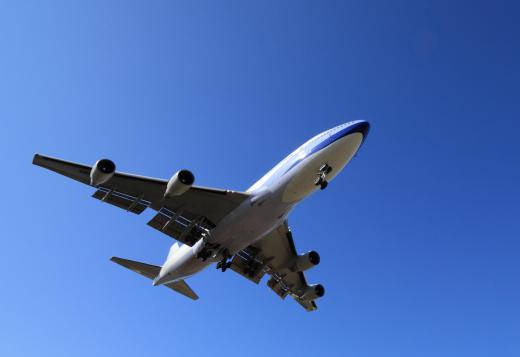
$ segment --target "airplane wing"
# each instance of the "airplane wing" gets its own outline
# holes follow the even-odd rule
[[[258,284],[266,273],[271,276],[267,284],[275,293],[283,299],[287,296],[290,295],[302,306],[308,311],[316,310],[317,306],[314,299],[305,298],[306,293],[311,287],[307,283],[304,273],[300,271],[295,271],[291,270],[298,256],[294,243],[290,229],[286,222],[277,228],[257,242],[236,254],[232,261],[231,269],[250,280]],[[321,291],[319,295],[322,296],[324,291],[320,284]]]
[[[248,198],[248,194],[235,191],[193,186],[187,191],[181,195],[168,198],[163,197],[168,181],[160,179],[129,174],[116,171],[111,179],[98,187],[92,197],[139,215],[148,207],[159,212],[148,224],[152,227],[182,242],[191,246],[200,238],[201,233],[216,226],[224,217]],[[92,166],[80,164],[37,154],[33,157],[33,164],[46,168],[85,184],[90,185],[90,173]]]

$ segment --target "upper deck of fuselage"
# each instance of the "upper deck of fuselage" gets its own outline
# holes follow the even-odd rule
[[[323,132],[310,139],[290,154],[247,190],[247,192],[252,192],[265,189],[271,186],[310,156],[322,150],[338,140],[350,134],[359,133],[363,134],[362,144],[368,134],[370,126],[368,122],[363,120],[358,120],[345,123]]]

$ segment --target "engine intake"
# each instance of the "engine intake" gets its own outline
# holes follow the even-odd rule
[[[309,301],[317,299],[323,297],[325,293],[325,290],[322,284],[314,284],[308,286],[305,291],[301,298],[303,300]]]
[[[116,169],[115,163],[108,159],[101,159],[96,162],[92,168],[90,174],[90,184],[93,186],[98,186],[103,184],[110,180],[114,174]]]
[[[294,266],[290,269],[294,272],[302,272],[307,270],[319,264],[320,262],[320,258],[319,254],[315,251],[311,251],[297,257]]]
[[[165,198],[182,195],[184,193],[192,186],[195,180],[194,175],[188,170],[179,170],[176,174],[172,176],[167,185],[164,195]]]

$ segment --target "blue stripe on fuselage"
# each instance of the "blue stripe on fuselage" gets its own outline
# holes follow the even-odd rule
[[[336,141],[350,134],[358,132],[363,134],[362,145],[369,131],[369,123],[365,121],[353,121],[335,127],[319,134],[312,138],[293,152],[278,164],[251,187],[248,192],[256,190],[276,184],[282,177],[303,161],[315,153],[327,147]]]
[[[350,134],[358,132],[362,134],[363,138],[361,144],[362,145],[365,139],[368,134],[370,127],[369,123],[365,121],[361,121],[353,124],[342,129],[336,132],[328,137],[317,145],[313,147],[309,153],[305,156],[307,157],[319,151],[333,143],[338,140]]]
[[[337,130],[344,125],[331,129],[333,133],[320,142],[318,142],[315,146],[311,147],[309,151],[307,151],[303,157],[299,157],[284,173],[282,176],[284,175],[301,162],[310,156],[319,151],[327,147],[336,141],[348,135],[360,132],[363,136],[360,146],[362,145],[368,134],[370,127],[369,123],[365,121],[360,121],[350,125],[344,127],[344,128]]]

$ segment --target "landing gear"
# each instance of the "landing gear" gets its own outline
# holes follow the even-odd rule
[[[226,262],[220,261],[217,265],[217,269],[219,269],[223,272],[224,272],[229,268],[231,267],[231,261],[224,261]]]
[[[230,260],[231,256],[229,253],[230,252],[226,249],[224,249],[223,254],[222,252],[223,256],[222,260],[218,262],[216,268],[222,270],[220,271],[225,272],[230,266],[231,268],[232,261]]]
[[[327,180],[323,180],[320,184],[320,189],[323,190],[328,186],[328,182]]]
[[[314,183],[316,186],[320,186],[320,189],[323,190],[328,186],[328,181],[326,180],[326,176],[332,171],[332,167],[325,163],[320,168],[317,174],[318,175],[316,179],[315,178]]]
[[[210,250],[203,249],[202,251],[197,254],[197,258],[201,259],[204,262],[209,258],[212,256],[212,251]]]
[[[215,254],[218,250],[220,245],[207,242],[204,242],[203,239],[195,244],[198,245],[200,241],[202,245],[202,249],[197,253],[196,257],[204,262],[209,259],[215,257]]]

